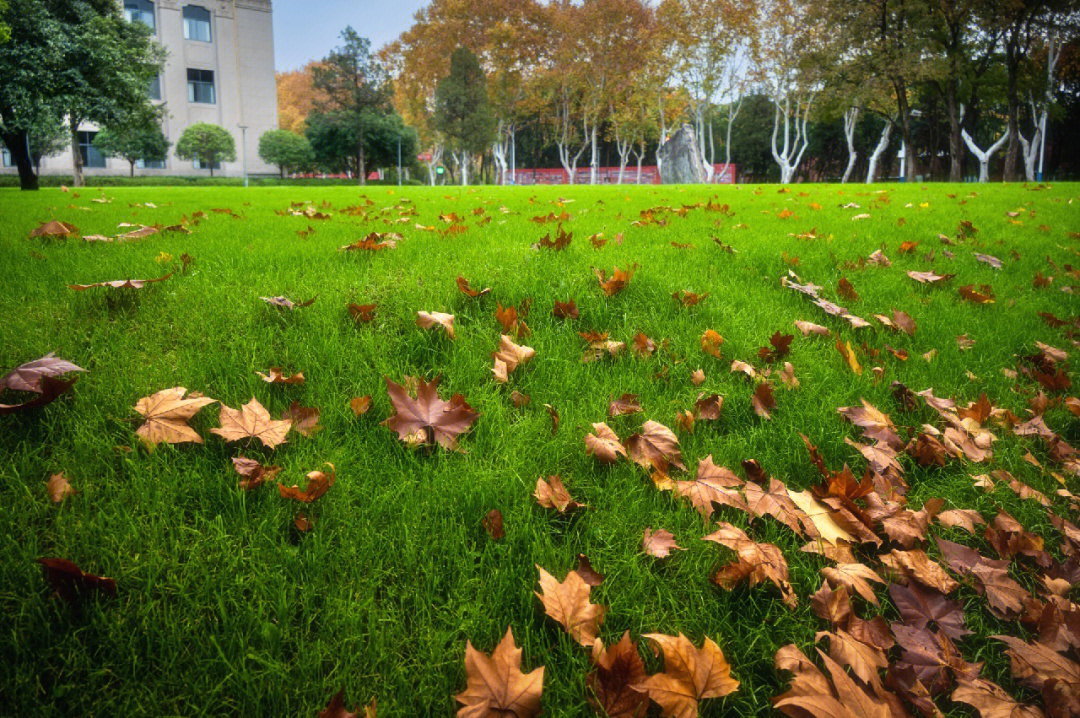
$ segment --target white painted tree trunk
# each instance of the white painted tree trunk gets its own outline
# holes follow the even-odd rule
[[[633,153],[636,159],[636,175],[635,184],[640,185],[641,183],[642,167],[643,160],[647,152],[644,140],[640,144],[640,151],[634,149]]]
[[[464,150],[457,152],[453,152],[452,154],[455,164],[460,168],[460,184],[464,186],[468,185],[468,169],[470,158],[469,153]]]
[[[586,122],[583,121],[583,129],[588,137],[591,148],[590,163],[590,185],[596,185],[598,180],[599,157],[598,150],[598,122],[594,122],[591,126]]]
[[[497,125],[496,138],[492,146],[493,161],[496,167],[496,183],[500,185],[505,185],[508,166],[507,157],[511,139],[514,131],[513,126],[505,124],[501,119]]]
[[[986,183],[989,179],[989,163],[994,153],[1002,147],[1007,140],[1009,136],[1008,130],[985,151],[981,150],[975,143],[966,129],[962,129],[961,134],[968,148],[976,157],[979,161],[980,166],[979,175],[979,183]]]
[[[785,95],[782,99],[773,98],[775,110],[774,115],[774,126],[771,139],[771,150],[774,160],[781,169],[781,184],[790,184],[808,145],[807,123],[811,102],[795,101],[793,109],[790,96]],[[780,126],[781,115],[783,115],[783,147],[778,149],[777,136]]]
[[[567,174],[569,184],[575,184],[576,166],[586,146],[586,142],[583,142],[577,152],[572,154],[571,141],[571,124],[569,100],[565,98],[561,104],[559,115],[559,133],[556,139],[556,144],[560,162]]]
[[[438,143],[432,148],[431,159],[425,163],[427,168],[430,185],[435,187],[436,177],[435,168],[441,163],[444,151],[443,145]]]
[[[1035,182],[1035,165],[1039,152],[1041,136],[1040,127],[1036,124],[1033,140],[1030,143],[1023,133],[1019,133],[1019,139],[1022,146],[1022,153],[1023,157],[1026,181],[1031,182]]]
[[[893,121],[889,118],[883,128],[878,142],[870,156],[866,181],[867,184],[871,184],[876,180],[877,166],[881,157],[887,149],[889,142],[893,125]]]
[[[657,172],[662,174],[662,159],[660,151],[667,138],[668,131],[663,103],[663,98],[661,94],[659,112],[660,126],[660,130],[655,153]]]
[[[854,144],[854,137],[859,111],[859,107],[853,106],[843,112],[843,127],[848,149],[848,162],[841,180],[842,183],[847,183],[853,171],[857,158],[857,154]]]
[[[729,104],[729,116],[726,134],[725,151],[725,172],[730,167],[731,159],[731,140],[732,126],[740,111],[743,103],[743,98],[741,95],[738,101],[735,105],[733,110]]]

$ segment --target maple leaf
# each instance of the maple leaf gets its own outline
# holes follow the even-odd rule
[[[262,378],[264,382],[276,384],[283,384],[296,385],[303,384],[305,380],[303,373],[299,372],[291,376],[286,376],[283,374],[282,367],[271,367],[268,375],[261,372],[255,372]]]
[[[980,285],[980,291],[976,291],[973,284],[959,287],[958,291],[961,297],[971,302],[981,304],[994,303],[995,299],[992,288],[988,285]]]
[[[481,290],[475,290],[471,288],[467,279],[461,275],[457,275],[456,282],[458,288],[462,293],[472,298],[482,296],[491,292],[491,288],[485,288]]]
[[[637,356],[642,357],[647,357],[654,353],[657,349],[657,344],[650,338],[642,332],[639,332],[634,335],[633,339],[634,351]]]
[[[952,274],[938,275],[933,272],[908,271],[906,275],[918,282],[926,284],[932,284],[952,279],[956,274]]]
[[[452,340],[455,339],[453,323],[455,317],[451,314],[436,312],[417,311],[417,316],[416,325],[421,328],[428,329],[438,324],[444,328],[448,337]]]
[[[372,400],[370,395],[353,397],[350,401],[349,405],[354,414],[358,417],[367,413],[370,409]]]
[[[350,244],[339,247],[339,251],[354,251],[358,250],[371,251],[376,251],[396,248],[396,242],[394,238],[389,238],[383,241],[379,241],[385,236],[377,232],[372,232],[364,238]]]
[[[512,716],[516,718],[532,718],[540,713],[544,666],[540,667],[526,674],[521,671],[522,650],[515,646],[512,629],[508,626],[507,632],[490,657],[473,648],[471,641],[467,641],[465,653],[465,665],[467,681],[466,689],[454,697],[462,705],[457,714],[460,718],[484,718],[494,715]]]
[[[22,364],[0,378],[0,393],[5,389],[37,393],[43,393],[42,382],[45,377],[56,378],[69,373],[86,371],[84,369],[66,360],[57,357],[51,352],[41,358]]]
[[[287,488],[284,484],[279,483],[278,488],[281,497],[296,500],[305,503],[311,503],[325,494],[334,483],[336,479],[336,474],[334,465],[328,462],[326,464],[331,468],[329,473],[317,470],[306,473],[308,481],[305,488],[302,492],[297,484]]]
[[[771,419],[770,409],[775,409],[776,403],[773,394],[772,386],[766,382],[761,382],[756,386],[751,401],[755,414],[762,418],[767,420]]]
[[[287,441],[287,435],[291,427],[291,420],[273,420],[267,410],[254,397],[239,409],[233,409],[223,404],[220,410],[220,428],[212,428],[211,432],[220,436],[228,442],[257,438],[268,448],[272,449]]]
[[[982,678],[960,678],[951,696],[951,701],[965,703],[976,709],[982,718],[1044,718],[1043,712],[1036,707],[1023,705],[1010,696],[997,684]]]
[[[79,236],[80,230],[75,226],[69,223],[54,220],[42,224],[30,232],[29,237],[31,238],[46,237],[50,238],[54,237],[65,238],[71,236]]]
[[[635,434],[627,438],[625,445],[631,459],[639,465],[645,468],[656,468],[665,467],[670,464],[685,471],[686,467],[683,462],[677,436],[667,427],[659,422],[648,420],[643,424],[641,433]]]
[[[694,406],[697,419],[714,421],[720,419],[723,403],[723,397],[716,394],[709,395],[699,394]]]
[[[696,386],[700,386],[706,380],[705,372],[699,368],[692,373],[691,378],[691,382]]]
[[[317,297],[313,297],[305,302],[294,302],[286,296],[275,296],[273,297],[259,297],[264,301],[271,305],[281,309],[293,310],[309,306],[315,301]]]
[[[699,650],[681,632],[676,636],[651,633],[644,636],[657,644],[664,654],[664,670],[645,679],[638,687],[646,691],[651,699],[659,705],[663,716],[676,716],[680,718],[696,718],[699,710],[698,704],[702,699],[723,697],[737,691],[740,682],[731,676],[731,666],[727,663],[719,646],[707,636]]]
[[[843,343],[837,334],[836,343],[836,348],[852,371],[857,375],[862,375],[862,368],[851,345],[850,341]]]
[[[642,542],[642,550],[647,554],[659,558],[664,558],[668,556],[672,550],[687,550],[682,547],[678,546],[673,534],[663,529],[659,529],[654,532],[650,527],[645,529]]]
[[[353,318],[357,323],[362,322],[371,322],[374,318],[375,309],[379,306],[375,303],[362,305],[354,303],[348,303],[347,308]]]
[[[246,490],[252,490],[260,486],[268,479],[273,479],[282,468],[278,466],[263,466],[258,461],[242,456],[232,458],[233,465],[237,473],[242,477],[239,482],[239,488]]]
[[[579,318],[579,311],[573,299],[571,299],[567,302],[555,301],[552,313],[556,318],[569,319],[575,319]]]
[[[604,422],[591,424],[595,434],[589,434],[585,436],[586,453],[594,456],[602,463],[615,463],[619,455],[627,456],[626,450],[619,438]]]
[[[773,544],[753,542],[741,529],[729,523],[721,522],[717,531],[702,538],[722,545],[736,552],[738,556],[738,561],[721,568],[713,578],[713,582],[727,589],[742,580],[747,580],[751,586],[763,581],[770,581],[780,589],[785,604],[792,609],[797,605],[797,597],[788,581],[788,566],[779,548]]]
[[[324,710],[319,712],[318,718],[376,718],[376,701],[373,697],[371,702],[367,706],[363,707],[363,716],[361,716],[359,710],[351,712],[346,709],[344,701],[345,688],[342,688],[339,692],[332,697],[330,702]]]
[[[745,499],[750,513],[757,517],[772,516],[800,536],[816,538],[820,535],[817,528],[808,515],[792,500],[787,488],[783,483],[774,478],[770,478],[767,492],[759,483],[749,482],[743,486]]]
[[[631,641],[629,631],[626,631],[618,643],[607,648],[599,638],[594,641],[591,658],[594,669],[585,679],[590,693],[587,698],[599,713],[610,718],[640,718],[645,715],[649,702],[647,694],[634,688],[646,679],[645,667],[639,654],[636,642]]]
[[[606,296],[610,297],[625,289],[634,273],[634,267],[624,271],[615,266],[610,279],[607,279],[605,270],[594,268],[594,273],[597,277],[599,284]]]
[[[596,587],[603,583],[605,576],[596,571],[592,566],[588,558],[585,554],[579,553],[577,557],[578,559],[578,565],[575,571],[589,586]]]
[[[580,644],[587,647],[592,645],[596,639],[599,626],[603,621],[607,608],[590,602],[589,597],[591,586],[575,571],[570,571],[561,583],[537,564],[541,592],[534,592],[544,605],[546,614],[555,620]]]
[[[71,290],[82,291],[98,287],[106,287],[114,289],[142,289],[146,284],[162,282],[170,278],[174,274],[170,271],[167,275],[153,279],[131,279],[96,282],[89,284],[71,284],[67,285]]]
[[[216,400],[196,394],[186,396],[188,390],[183,387],[172,387],[143,398],[138,401],[133,409],[146,419],[145,423],[136,430],[136,433],[149,447],[161,442],[170,443],[203,443],[203,439],[186,423],[203,407],[217,402]]]
[[[895,426],[888,415],[879,410],[863,398],[859,397],[862,403],[862,407],[840,407],[836,410],[854,425],[863,429],[864,435],[868,438],[885,443],[896,450],[903,449],[904,443],[898,435]]]
[[[876,606],[880,604],[870,583],[871,581],[883,584],[887,583],[878,574],[868,567],[860,563],[842,563],[834,567],[822,567],[821,572],[824,577],[834,588],[838,585],[843,585],[855,592]]]
[[[818,632],[814,638],[819,641],[826,636],[829,640],[829,653],[832,659],[843,665],[850,667],[855,675],[867,684],[872,684],[878,680],[878,671],[887,667],[888,663],[883,652],[875,646],[871,646],[856,639],[850,634],[842,629],[838,629],[834,632]]]
[[[50,498],[53,503],[60,503],[67,497],[77,492],[70,484],[64,472],[49,476],[46,486]]]
[[[117,596],[117,587],[114,579],[83,572],[76,563],[66,559],[56,558],[39,558],[35,561],[42,566],[44,577],[49,584],[55,596],[70,602],[76,602],[94,592],[101,592],[113,597]]]
[[[972,253],[978,261],[985,263],[996,269],[1001,269],[1002,265],[1002,261],[994,256],[976,252]]]
[[[688,498],[693,505],[706,520],[711,516],[714,510],[713,504],[729,505],[740,510],[749,511],[745,501],[736,489],[745,483],[728,468],[715,466],[711,454],[699,462],[694,480],[675,482],[674,489],[678,495]]]
[[[707,329],[703,334],[700,340],[700,345],[703,352],[719,358],[721,351],[721,346],[724,340],[722,336],[717,332],[711,329]]]
[[[701,294],[695,293],[685,289],[673,293],[672,298],[679,302],[685,307],[693,306],[698,304],[710,295],[708,291]]]
[[[389,397],[396,413],[382,422],[397,433],[402,441],[413,446],[437,443],[449,450],[456,449],[458,436],[474,424],[479,415],[467,402],[461,394],[455,394],[449,402],[442,400],[436,392],[441,377],[437,377],[429,383],[418,379],[415,399],[409,396],[405,388],[384,376]]]
[[[921,549],[915,549],[908,551],[894,550],[890,554],[880,555],[880,559],[885,566],[904,577],[908,577],[943,594],[948,594],[958,588],[959,584],[949,576],[939,564],[934,561]]]
[[[638,413],[642,411],[637,395],[628,393],[624,393],[620,397],[609,402],[608,413],[610,417]]]
[[[950,600],[936,591],[926,589],[916,583],[910,583],[906,586],[893,582],[888,588],[891,597],[905,624],[917,629],[927,629],[932,622],[951,638],[957,640],[972,633],[964,627],[964,615],[958,602]]]
[[[534,495],[537,501],[542,507],[555,509],[563,513],[587,506],[572,500],[568,491],[565,487],[559,475],[553,475],[546,481],[541,477],[537,479]]]
[[[491,509],[481,522],[493,540],[497,540],[501,539],[505,536],[503,515],[499,509]]]
[[[503,332],[507,334],[512,334],[519,338],[530,335],[532,331],[523,320],[519,318],[519,313],[517,308],[513,306],[504,308],[499,302],[495,312],[496,319],[502,326]]]
[[[804,337],[810,335],[811,333],[823,336],[829,336],[831,333],[828,328],[809,321],[795,320],[795,325],[802,333]]]
[[[530,347],[515,344],[510,336],[502,334],[498,351],[492,353],[494,364],[492,370],[497,382],[506,383],[509,375],[521,364],[526,363],[535,355],[535,351]]]
[[[850,281],[845,277],[841,277],[837,287],[839,295],[843,298],[850,301],[857,301],[859,297]]]

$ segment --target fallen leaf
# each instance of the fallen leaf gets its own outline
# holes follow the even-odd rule
[[[353,318],[357,323],[362,322],[371,322],[374,318],[375,309],[379,306],[375,303],[362,305],[354,303],[349,303],[347,308]]]
[[[568,491],[565,487],[560,476],[554,475],[545,480],[541,477],[537,479],[534,495],[539,505],[545,508],[556,509],[560,514],[580,508],[585,508],[585,505],[572,500]]]
[[[515,646],[512,630],[508,627],[506,634],[490,657],[478,651],[467,641],[465,653],[465,665],[467,681],[466,689],[454,697],[463,707],[458,712],[458,716],[480,718],[484,716],[502,715],[517,718],[532,718],[540,713],[544,666],[540,667],[526,674],[521,671],[522,650]]]
[[[607,648],[599,638],[593,643],[591,659],[594,668],[586,678],[589,701],[600,714],[612,718],[643,718],[648,707],[649,699],[647,694],[634,688],[646,679],[645,667],[638,652],[637,644],[630,639],[630,634],[627,630],[618,643]]]
[[[772,386],[766,382],[763,382],[758,384],[752,397],[752,404],[755,414],[762,418],[767,420],[771,419],[770,410],[775,408],[776,404],[773,394]]]
[[[804,337],[813,334],[824,336],[829,336],[831,333],[828,328],[808,321],[799,320],[795,320],[795,325],[802,333]]]
[[[579,311],[573,299],[571,299],[567,302],[563,302],[555,301],[552,313],[554,317],[565,319],[575,319],[579,318]]]
[[[667,427],[655,421],[649,420],[642,425],[642,432],[628,437],[625,443],[626,449],[629,453],[629,458],[644,468],[665,467],[670,464],[685,471],[677,436]]]
[[[276,296],[274,297],[259,297],[264,301],[271,305],[283,309],[292,310],[309,306],[315,301],[317,297],[313,297],[305,302],[295,302],[284,296]]]
[[[779,548],[773,544],[753,542],[741,529],[729,523],[719,522],[717,530],[702,539],[720,544],[736,552],[739,560],[720,568],[712,581],[726,589],[730,589],[738,582],[745,580],[752,586],[763,581],[770,581],[779,588],[785,605],[793,609],[797,603],[797,597],[788,580],[788,565]]]
[[[303,384],[305,380],[303,373],[299,372],[291,376],[285,376],[282,371],[282,367],[271,367],[268,375],[261,372],[256,372],[263,380],[264,382],[276,384],[283,384],[296,385]]]
[[[462,293],[470,297],[475,298],[492,292],[491,288],[485,288],[481,290],[473,290],[470,286],[468,281],[464,276],[458,275],[456,279],[457,286]]]
[[[306,437],[310,437],[323,428],[318,424],[320,417],[320,409],[312,407],[301,407],[298,402],[294,400],[282,418],[292,421],[292,430],[296,431]]]
[[[485,515],[482,524],[493,540],[497,540],[501,539],[505,536],[503,515],[499,509],[493,509]]]
[[[66,559],[54,558],[39,558],[35,561],[42,566],[44,576],[55,596],[70,602],[76,602],[94,592],[102,592],[114,598],[117,594],[117,587],[114,579],[83,572],[76,563]]]
[[[273,420],[267,410],[254,397],[239,409],[234,409],[222,404],[220,411],[220,428],[212,428],[211,432],[221,436],[227,443],[247,439],[258,439],[268,448],[272,449],[287,441],[287,435],[291,427],[291,420]]]
[[[67,285],[71,290],[82,291],[98,287],[106,287],[116,289],[142,289],[146,284],[162,282],[168,279],[172,276],[173,272],[169,272],[167,275],[153,279],[132,279],[105,281],[88,284],[71,284]]]
[[[416,323],[418,327],[426,329],[431,328],[437,324],[443,327],[447,335],[451,340],[455,339],[453,323],[455,315],[438,312],[417,311],[417,318]]]
[[[70,484],[63,471],[50,476],[47,482],[46,487],[50,498],[53,503],[60,503],[67,497],[77,492]]]
[[[722,335],[711,329],[707,329],[703,334],[700,341],[701,350],[706,353],[718,358],[720,357],[721,347],[724,341]]]
[[[429,382],[418,379],[415,399],[401,386],[384,376],[388,394],[396,414],[381,422],[397,433],[403,442],[412,446],[438,444],[449,450],[456,449],[458,436],[474,424],[479,415],[467,402],[461,394],[455,394],[449,402],[442,400],[437,393],[440,376]]]
[[[676,636],[652,633],[643,635],[659,646],[664,656],[664,671],[649,676],[638,686],[647,692],[649,697],[660,706],[662,715],[683,718],[696,718],[699,710],[698,702],[704,699],[724,697],[739,689],[739,682],[731,676],[731,666],[727,663],[719,646],[706,636],[701,649],[696,648],[681,632]]]
[[[65,222],[53,220],[42,224],[30,232],[29,238],[48,237],[50,238],[55,237],[65,238],[71,236],[79,236],[80,232],[76,226]]]
[[[244,490],[249,491],[259,487],[268,479],[273,479],[282,469],[278,466],[263,466],[258,461],[242,456],[232,458],[235,471],[241,476],[239,487]]]
[[[149,447],[161,442],[168,443],[203,443],[203,439],[186,423],[203,407],[217,402],[216,400],[199,395],[190,395],[185,398],[188,390],[182,386],[159,391],[152,395],[139,400],[133,409],[146,419],[145,423],[136,430],[136,433]]]
[[[306,474],[307,483],[305,488],[302,492],[296,484],[289,488],[279,482],[278,487],[281,497],[296,500],[305,503],[311,503],[325,494],[334,483],[336,479],[335,466],[327,461],[330,470],[329,474],[322,471],[311,471]]]
[[[372,399],[370,395],[365,395],[363,396],[358,396],[351,399],[349,404],[350,408],[357,417],[365,414],[370,410]]]
[[[682,547],[678,546],[674,537],[671,533],[663,529],[659,529],[654,532],[651,528],[645,528],[642,544],[642,550],[647,554],[659,558],[664,558],[670,555],[671,550],[686,550]]]
[[[643,410],[638,401],[638,396],[634,394],[624,393],[622,396],[609,402],[608,413],[610,417],[638,413]]]
[[[541,567],[537,565],[541,592],[534,592],[544,606],[546,614],[563,626],[564,630],[583,646],[591,646],[596,639],[599,626],[603,621],[607,608],[603,606],[591,603],[589,599],[591,588],[576,571],[570,571],[563,582],[559,582]]]

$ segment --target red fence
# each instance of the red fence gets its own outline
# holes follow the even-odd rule
[[[566,184],[569,176],[562,168],[526,169],[516,169],[516,185],[532,185],[543,184],[547,185]],[[735,164],[727,165],[721,163],[714,165],[713,184],[734,184],[736,175],[736,168]],[[600,167],[597,173],[597,184],[617,184],[619,171],[617,167]],[[660,184],[660,176],[656,165],[641,167],[640,184]],[[623,184],[637,184],[637,165],[629,165],[624,169]],[[590,167],[578,167],[575,173],[575,184],[588,184],[590,179]]]

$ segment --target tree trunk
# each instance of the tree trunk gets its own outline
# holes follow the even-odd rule
[[[591,145],[590,166],[590,185],[596,185],[598,178],[598,168],[599,164],[598,151],[598,132],[597,123],[593,123],[589,136]]]
[[[27,134],[24,130],[17,132],[8,132],[0,133],[0,137],[8,149],[17,167],[20,180],[20,189],[25,190],[37,190],[39,187],[37,174],[34,170],[33,164],[27,150]]]
[[[283,165],[279,165],[280,175],[280,179],[284,180],[284,174],[285,174]]]
[[[946,93],[946,107],[949,123],[949,151],[950,159],[949,182],[961,182],[963,177],[963,147],[961,134],[962,126],[962,115],[959,110],[958,89],[958,79],[950,79]]]
[[[879,138],[879,142],[875,147],[869,159],[869,163],[866,183],[870,184],[874,182],[876,177],[877,166],[881,156],[887,150],[893,124],[891,120],[886,120],[886,123]]]
[[[213,178],[214,176],[214,162],[212,159],[208,164],[210,173],[210,177]]]
[[[129,177],[134,178],[134,174],[135,162],[134,160],[129,160]]]
[[[911,110],[906,97],[906,83],[901,79],[896,79],[893,84],[897,95],[898,113],[901,135],[904,141],[905,159],[905,173],[904,180],[913,179],[916,174],[915,148],[912,141]]]
[[[362,138],[359,144],[358,167],[359,185],[366,185],[366,178],[367,174],[366,171],[363,144]]]
[[[853,106],[849,108],[843,113],[844,132],[848,148],[848,162],[840,183],[846,183],[850,177],[857,159],[857,153],[854,146],[854,137],[857,124],[859,109]]]
[[[72,146],[73,176],[73,187],[81,187],[85,185],[82,156],[80,150],[78,132],[79,120],[72,115],[69,119],[69,124]]]
[[[1008,131],[996,141],[985,151],[983,151],[975,145],[974,141],[966,131],[962,131],[962,137],[970,150],[976,156],[980,163],[979,182],[984,183],[989,180],[989,164],[993,155],[1012,134]]]
[[[1018,180],[1016,168],[1018,151],[1019,123],[1019,110],[1020,104],[1018,90],[1019,61],[1011,47],[1011,43],[1007,43],[1010,47],[1007,62],[1008,77],[1007,82],[1008,134],[1008,142],[1005,159],[1003,179],[1006,183]]]

